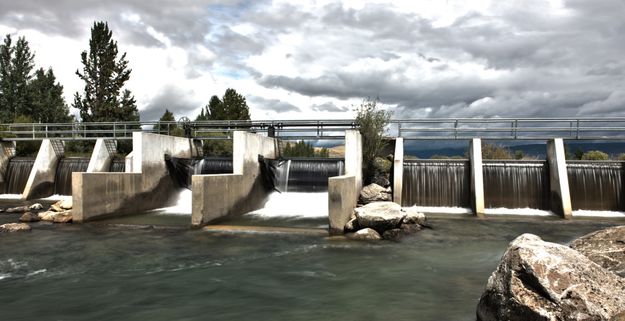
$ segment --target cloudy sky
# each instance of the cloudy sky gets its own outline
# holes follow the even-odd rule
[[[157,119],[167,107],[178,116],[194,117],[214,94],[221,95],[229,86],[247,97],[253,119],[352,118],[354,107],[366,96],[379,97],[386,108],[393,111],[396,118],[445,117],[540,117],[625,116],[625,0],[567,0],[481,1],[451,0],[377,1],[317,1],[107,0],[2,0],[0,4],[0,33],[26,37],[35,53],[37,66],[52,67],[63,86],[68,104],[82,85],[75,72],[80,67],[80,53],[87,49],[90,29],[94,21],[108,21],[121,52],[127,52],[132,72],[128,87],[135,95],[143,120]]]

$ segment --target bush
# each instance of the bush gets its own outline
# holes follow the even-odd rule
[[[483,144],[482,147],[482,159],[513,159],[515,158],[512,153],[509,149],[503,146],[491,144]]]
[[[589,151],[583,154],[581,158],[583,160],[607,160],[609,159],[609,155],[608,154],[601,151],[595,150],[591,151]]]
[[[365,184],[369,184],[375,176],[375,170],[374,161],[377,155],[379,157],[387,143],[383,137],[387,126],[390,121],[391,112],[379,110],[377,105],[380,99],[372,99],[368,98],[363,100],[360,106],[356,108],[357,115],[356,119],[356,123],[362,136],[363,162],[363,179]]]
[[[282,151],[282,157],[318,157],[325,158],[329,157],[329,151],[327,148],[315,149],[311,144],[301,140],[295,143],[287,142]]]

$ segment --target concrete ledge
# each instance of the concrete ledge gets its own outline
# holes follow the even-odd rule
[[[345,225],[349,220],[357,204],[358,194],[359,191],[356,188],[356,177],[352,175],[344,175],[342,176],[330,177],[328,181],[328,193],[329,233],[333,235],[343,234]]]
[[[555,139],[549,140],[547,144],[547,160],[549,165],[550,181],[551,203],[552,211],[566,219],[570,219],[572,216],[572,210],[567,171],[565,154],[563,140],[559,138]]]
[[[359,193],[362,188],[363,184],[362,179],[362,163],[363,159],[362,154],[362,136],[358,130],[345,130],[345,175],[350,175],[355,177],[355,181],[356,189]]]
[[[46,197],[52,195],[53,191],[54,182],[58,161],[63,155],[63,141],[52,141],[48,139],[43,140],[26,184],[22,197],[23,200],[42,197]]]
[[[107,148],[106,143],[104,139],[97,139],[96,143],[89,162],[88,167],[86,171],[87,173],[102,172],[107,172],[109,171],[113,155],[111,153]]]
[[[404,153],[403,138],[399,137],[395,139],[395,146],[393,168],[393,201],[398,204],[402,205],[403,178],[403,161]]]
[[[175,157],[191,157],[189,140],[185,138],[147,133],[133,132],[133,149],[132,156],[126,159],[131,166],[126,169],[126,173],[72,173],[72,192],[74,204],[73,210],[76,222],[81,222],[109,217],[140,213],[145,211],[170,205],[172,200],[176,196],[177,186],[167,171],[163,155],[168,154]]]
[[[469,152],[471,171],[471,204],[474,214],[479,217],[484,217],[485,213],[484,198],[483,175],[481,142],[481,139],[472,139],[470,142]]]
[[[236,130],[233,134],[233,174],[199,175],[192,175],[192,225],[197,226],[213,223],[223,217],[233,215],[241,215],[262,208],[268,196],[268,191],[263,183],[258,160],[259,155],[268,158],[275,158],[277,154],[277,143],[275,139]]]

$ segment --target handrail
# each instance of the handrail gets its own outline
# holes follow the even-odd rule
[[[277,137],[288,139],[344,139],[344,130],[358,128],[354,119],[317,119],[313,120],[249,120],[195,121],[184,123],[173,121],[107,122],[61,123],[0,124],[0,140],[31,140],[52,139],[75,140],[91,140],[102,138],[122,140],[132,138],[132,133],[137,131],[166,134],[172,134],[173,129],[185,126],[193,138],[202,139],[224,139],[230,137],[233,131],[241,130],[253,132],[270,132]],[[434,118],[412,119],[394,119],[389,122],[386,135],[390,137],[402,137],[408,140],[450,139],[454,140],[475,138],[492,139],[538,140],[556,138],[583,140],[625,140],[625,117],[603,118],[599,117],[571,118]]]

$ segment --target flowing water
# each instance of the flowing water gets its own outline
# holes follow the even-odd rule
[[[243,233],[214,233],[182,227],[124,227],[94,224],[78,225],[55,225],[36,223],[31,233],[0,234],[0,303],[3,320],[339,320],[475,320],[475,308],[489,276],[496,267],[509,242],[521,233],[535,233],[547,240],[564,243],[591,231],[624,221],[594,220],[590,221],[542,219],[477,219],[457,215],[456,218],[430,218],[433,229],[420,232],[400,243],[385,242],[371,243],[302,235]],[[243,216],[238,223],[257,225],[259,218]],[[16,219],[9,215],[0,215],[0,220]],[[326,220],[316,220],[317,225],[327,224]]]
[[[125,172],[125,159],[114,159],[111,161],[110,170],[108,171],[113,172]]]
[[[266,160],[271,171],[270,175],[275,189],[281,192],[322,192],[327,191],[329,177],[344,175],[344,163],[343,159],[320,158],[291,158],[293,159],[273,160]]]
[[[623,193],[623,174],[624,176],[623,162],[610,162],[612,161],[601,162],[595,161],[591,162],[585,161],[567,161],[567,169],[571,196],[571,200],[573,209],[596,210],[621,211],[625,211],[625,201]]]
[[[170,157],[166,162],[169,172],[178,182],[181,187],[190,188],[192,180],[192,175],[209,174],[219,174],[232,173],[233,171],[232,158],[210,157],[200,159],[180,158]]]
[[[35,160],[34,158],[29,158],[13,157],[9,162],[6,170],[3,194],[22,194],[26,185],[27,181]]]
[[[549,175],[546,161],[516,161],[490,160],[483,163],[483,177],[485,208],[511,208],[550,209],[550,204]]]
[[[55,177],[54,186],[54,194],[59,195],[72,195],[72,173],[77,172],[86,172],[89,162],[89,158],[61,158],[57,166]]]
[[[470,206],[470,168],[468,160],[408,160],[404,162],[403,176],[402,205],[407,206],[417,205],[420,206],[441,207],[439,206],[465,208]]]

